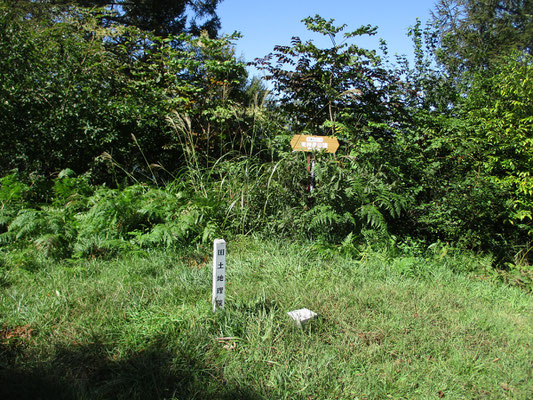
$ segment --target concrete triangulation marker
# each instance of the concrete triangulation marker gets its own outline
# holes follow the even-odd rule
[[[301,309],[288,312],[288,315],[294,320],[298,327],[302,327],[304,325],[309,321],[317,317],[317,313],[314,312],[306,308]]]

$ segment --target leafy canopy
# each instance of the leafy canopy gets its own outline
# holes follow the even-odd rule
[[[216,37],[220,26],[220,21],[216,13],[216,8],[222,0],[97,0],[19,0],[15,1],[9,0],[7,2],[18,3],[17,7],[31,10],[32,14],[49,12],[55,7],[60,6],[64,9],[70,6],[76,6],[88,8],[104,8],[111,12],[101,19],[105,26],[116,24],[127,26],[133,26],[161,37],[166,37],[183,33],[189,33],[195,35],[199,35],[201,31],[207,31],[211,37]]]
[[[267,72],[266,79],[272,81],[277,92],[279,105],[290,121],[290,129],[295,132],[311,132],[315,134],[328,134],[351,137],[356,130],[363,130],[373,123],[388,121],[399,104],[394,100],[396,87],[398,80],[383,67],[381,59],[374,50],[365,50],[350,42],[352,38],[363,35],[374,35],[377,29],[369,25],[361,27],[354,31],[342,34],[341,38],[336,37],[345,29],[347,25],[335,26],[333,20],[326,20],[318,15],[302,20],[309,30],[330,38],[332,46],[323,50],[311,41],[304,42],[298,37],[293,37],[290,45],[279,45],[274,47],[274,52],[262,59],[256,60],[255,66]]]
[[[533,3],[529,0],[439,0],[435,7],[433,14],[434,23],[440,34],[440,47],[437,53],[438,58],[447,68],[452,75],[468,71],[487,69],[492,63],[511,50],[518,50],[533,54]]]

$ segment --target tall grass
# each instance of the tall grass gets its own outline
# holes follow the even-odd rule
[[[323,160],[323,167],[317,169],[317,188],[310,194],[306,189],[308,179],[304,157],[300,154],[285,154],[276,161],[265,162],[256,156],[231,158],[227,156],[211,162],[206,169],[195,150],[194,136],[187,128],[186,120],[180,120],[182,128],[186,133],[183,146],[187,151],[186,166],[169,185],[159,187],[138,183],[112,189],[104,186],[96,187],[90,185],[87,177],[77,176],[71,171],[63,171],[45,190],[46,202],[26,200],[33,189],[21,183],[14,174],[2,179],[0,222],[6,232],[0,232],[0,241],[9,247],[9,251],[24,249],[36,251],[43,247],[48,255],[62,258],[114,253],[113,247],[126,248],[168,247],[185,243],[206,243],[216,236],[258,233],[296,238],[317,238],[333,243],[340,243],[347,237],[360,241],[362,228],[370,228],[387,235],[387,219],[398,217],[405,205],[403,200],[390,192],[388,184],[378,175],[366,170],[365,177],[355,164],[343,169],[334,166],[327,160]]]
[[[433,257],[396,256],[368,249],[357,258],[322,253],[313,243],[301,242],[294,244],[238,237],[228,243],[226,310],[211,313],[209,245],[196,251],[151,251],[110,260],[44,262],[38,271],[17,267],[7,268],[0,292],[1,343],[0,352],[0,393],[3,398],[86,398],[234,399],[438,398],[531,398],[531,369],[533,322],[531,295],[475,274],[455,273],[453,269],[478,271],[489,266],[490,260],[453,252],[435,252]],[[285,313],[307,306],[320,316],[303,329],[298,329]]]

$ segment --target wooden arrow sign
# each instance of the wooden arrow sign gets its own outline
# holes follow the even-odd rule
[[[339,147],[339,143],[336,137],[324,136],[302,135],[294,135],[290,143],[293,151],[304,151],[309,152],[316,151],[320,151],[324,150],[329,153],[335,153]]]

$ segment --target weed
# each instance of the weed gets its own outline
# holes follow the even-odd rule
[[[476,255],[437,251],[435,257],[395,256],[367,248],[354,259],[339,252],[317,253],[317,247],[308,242],[286,243],[240,237],[228,243],[226,310],[211,313],[209,261],[200,255],[210,253],[208,246],[199,251],[155,250],[84,261],[58,263],[43,259],[39,268],[28,272],[8,261],[9,284],[0,287],[0,315],[7,327],[32,327],[31,341],[15,349],[2,344],[3,358],[13,351],[14,358],[3,361],[2,392],[9,397],[23,383],[52,397],[64,383],[73,397],[154,398],[319,398],[323,399],[361,397],[430,398],[442,391],[446,396],[472,398],[484,390],[489,398],[500,398],[506,394],[518,398],[529,398],[529,369],[531,329],[531,297],[525,292],[491,280],[474,280],[449,268],[451,262],[476,264]],[[297,329],[285,313],[304,306],[316,311],[320,316],[303,330]]]

